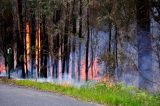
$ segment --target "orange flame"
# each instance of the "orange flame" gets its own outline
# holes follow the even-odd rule
[[[5,65],[0,63],[0,73],[5,72]]]
[[[98,74],[100,70],[97,66],[97,58],[96,58],[92,61],[92,65],[89,66],[88,77],[89,80],[99,80],[100,78]],[[84,58],[81,63],[81,69],[80,73],[81,75],[80,76],[81,80],[85,80],[86,76],[86,71],[85,73],[86,69],[85,64],[86,64]],[[91,63],[91,61],[88,62]]]
[[[25,38],[26,42],[25,40],[26,45],[25,43],[26,48],[25,57],[24,55],[25,59],[24,58],[25,61],[25,74],[27,70],[30,66],[30,33],[29,24],[30,23],[26,22],[26,40]]]
[[[39,24],[37,24],[36,29],[36,69],[37,67],[36,72],[36,78],[38,78],[38,73],[40,73],[40,43],[41,45],[40,40],[40,28]]]

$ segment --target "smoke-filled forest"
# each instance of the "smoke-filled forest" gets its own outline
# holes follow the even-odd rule
[[[0,0],[0,70],[1,76],[6,76],[19,79],[51,80],[60,81],[62,80],[67,81],[71,81],[77,83],[88,81],[107,82],[111,86],[117,83],[123,83],[127,85],[150,91],[160,91],[160,15],[160,0]]]

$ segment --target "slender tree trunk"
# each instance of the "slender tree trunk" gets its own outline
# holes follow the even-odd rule
[[[117,49],[118,45],[117,47],[118,43],[118,30],[116,26],[115,28],[115,32],[116,30],[115,35],[115,51],[114,49],[115,53],[114,52],[115,56],[115,68],[114,69],[118,67],[118,56],[117,58],[118,52],[118,47]]]
[[[40,24],[38,19],[36,22],[36,78],[37,80],[40,76]]]
[[[68,7],[67,16],[68,14],[67,20],[68,30],[67,34],[68,38],[67,45],[68,46],[67,49],[67,73],[69,76],[70,72],[70,60],[71,46],[71,34],[70,36],[71,32],[71,23],[70,25],[71,21],[71,16],[70,9],[71,11],[70,5],[72,5],[68,3],[67,9]]]
[[[41,35],[42,39],[42,41],[41,48],[42,46],[41,55],[41,64],[42,68],[41,69],[41,73],[42,77],[47,78],[47,62],[48,52],[47,54],[48,48],[48,38],[47,40],[48,37],[46,33],[46,17],[47,16],[43,15],[42,20],[42,28],[40,29],[42,29],[41,33],[42,37]]]
[[[151,43],[150,26],[150,15],[149,10],[150,12],[149,7],[149,0],[138,0],[137,3],[137,30],[138,46],[138,66],[140,77],[139,87],[143,89],[151,89],[152,87],[152,85],[150,81],[152,81],[152,76],[153,78],[152,73],[153,75],[152,68],[152,50]]]
[[[111,42],[112,38],[112,23],[110,19],[109,24],[109,40],[108,53],[109,53],[108,56],[110,57],[112,53],[112,46],[111,48],[112,43],[111,45],[112,41]],[[113,70],[112,63],[113,65],[112,60],[108,60],[108,67],[107,65],[108,69],[108,70],[109,77],[110,79],[113,74]]]
[[[87,37],[86,50],[86,81],[88,81],[88,70],[89,72],[88,62],[89,48],[89,43],[90,37],[90,33],[89,20],[89,7],[87,7]],[[88,2],[89,4],[89,1]]]
[[[73,2],[72,7],[73,5],[72,10],[72,29],[73,37],[71,38],[72,40],[71,44],[72,52],[71,50],[72,54],[72,79],[75,79],[75,52],[76,54],[75,50],[76,52],[75,47],[76,49],[75,44],[75,36],[77,32],[76,25],[77,27],[76,23],[77,19],[76,18],[76,13],[75,9],[76,5],[76,0],[73,0]]]
[[[76,21],[77,21],[76,16],[76,12],[75,14],[76,10],[75,12],[76,2],[76,0],[73,0],[73,2],[72,7],[73,5],[72,10],[72,29],[73,35],[75,35],[77,31],[76,26],[77,26]]]
[[[34,48],[36,48],[35,44],[36,46],[35,40],[36,42],[36,27],[35,16],[34,13],[31,17],[31,74],[32,76],[31,77],[35,76],[33,74],[35,61],[36,57],[35,59],[36,54],[35,56],[35,51]]]
[[[109,22],[109,43],[108,50],[110,54],[111,52],[111,45],[112,33],[112,24],[113,23]]]
[[[26,65],[25,69],[26,73],[26,77],[28,77],[28,73],[30,66],[30,32],[29,28],[30,30],[29,22],[26,22],[25,25],[25,30],[26,28],[25,33],[25,67]]]
[[[79,40],[80,38],[79,43],[79,50],[78,63],[78,81],[80,81],[80,73],[81,63],[81,59],[82,49],[81,45],[82,31],[82,0],[79,0],[80,4],[78,5],[80,5],[79,10],[79,14],[80,18],[79,23]]]
[[[13,58],[14,63],[14,67],[13,67],[15,71],[17,67],[17,42],[14,42],[13,51],[14,57],[13,55],[14,60]],[[17,25],[18,27],[17,20],[17,15],[14,15],[13,18],[13,37],[16,38],[17,38],[17,28],[18,30]],[[13,13],[16,14],[17,14],[17,6],[16,8],[17,4],[16,2],[18,1],[14,0],[12,2],[11,0],[12,4],[13,9],[12,7],[13,10]],[[1,20],[0,19],[0,21],[1,21]]]
[[[75,38],[73,36],[72,43],[72,79],[75,79],[75,68],[76,56],[75,58],[76,53],[75,40]]]
[[[91,57],[92,55],[91,60],[91,65],[92,77],[92,81],[94,78],[94,68],[93,67],[95,63],[94,61],[96,60],[94,60],[95,58],[93,46],[93,29],[91,29],[91,39],[90,37],[91,41]],[[96,49],[95,48],[95,50],[96,50]]]
[[[18,24],[19,33],[17,45],[18,50],[17,53],[18,57],[17,55],[22,71],[22,78],[25,78],[25,74],[24,63],[24,31],[25,33],[24,29],[25,30],[24,28],[23,15],[22,9],[23,10],[22,4],[23,6],[23,0],[17,0],[17,10]]]
[[[157,54],[158,56],[159,70],[160,72],[160,43],[158,44],[156,45],[158,45],[156,53],[157,52],[159,53]],[[160,42],[160,35],[159,33],[158,41]],[[159,29],[160,31],[160,28]],[[159,50],[159,51],[158,52],[158,50]]]

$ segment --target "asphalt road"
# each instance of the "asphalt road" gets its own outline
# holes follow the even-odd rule
[[[0,106],[98,106],[95,104],[82,102],[74,99],[72,98],[57,94],[45,92],[38,91],[31,89],[27,88],[23,88],[15,86],[10,85],[0,84]]]

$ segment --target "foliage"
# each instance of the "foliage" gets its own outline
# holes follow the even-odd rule
[[[107,67],[109,67],[109,70],[108,70],[110,74],[113,74],[114,67],[115,59],[114,55],[111,53],[108,52],[103,54],[102,53],[101,57],[100,57],[98,62],[101,63],[103,62],[106,63]]]
[[[107,23],[110,21],[114,24],[113,25],[117,26],[119,28],[117,29],[122,29],[122,28],[126,29],[128,28],[128,24],[129,26],[133,21],[135,17],[135,14],[136,10],[135,12],[136,8],[135,10],[136,5],[135,0],[129,0],[131,1],[125,0],[102,0],[98,2],[100,10],[102,11],[100,12],[99,13],[99,18],[98,18],[101,23],[101,21]]]
[[[85,85],[79,88],[74,87],[72,86],[68,86],[60,85],[52,83],[44,83],[36,82],[28,80],[13,80],[1,79],[0,83],[1,82],[9,83],[21,86],[30,87],[39,90],[43,91],[54,92],[62,94],[69,96],[75,97],[75,98],[87,101],[90,101],[106,105],[121,106],[159,106],[160,104],[160,100],[159,102],[160,96],[158,95],[151,95],[144,91],[139,90],[133,87],[128,87],[124,85],[120,84],[114,86],[110,88],[111,87],[106,86],[106,84],[100,83],[94,84],[90,82],[89,85]],[[88,86],[92,85],[91,86],[91,87]],[[89,87],[86,87],[87,86]]]
[[[158,0],[153,0],[151,4],[152,4],[152,8],[151,9],[152,11],[151,12],[154,19],[154,20],[160,24],[160,1]]]
[[[8,0],[1,0],[0,3],[1,4],[2,4],[0,7],[0,33],[1,31],[0,38],[0,54],[4,56],[6,52],[7,48],[11,47],[12,48],[15,42],[15,36],[13,36],[13,18],[12,3]]]

